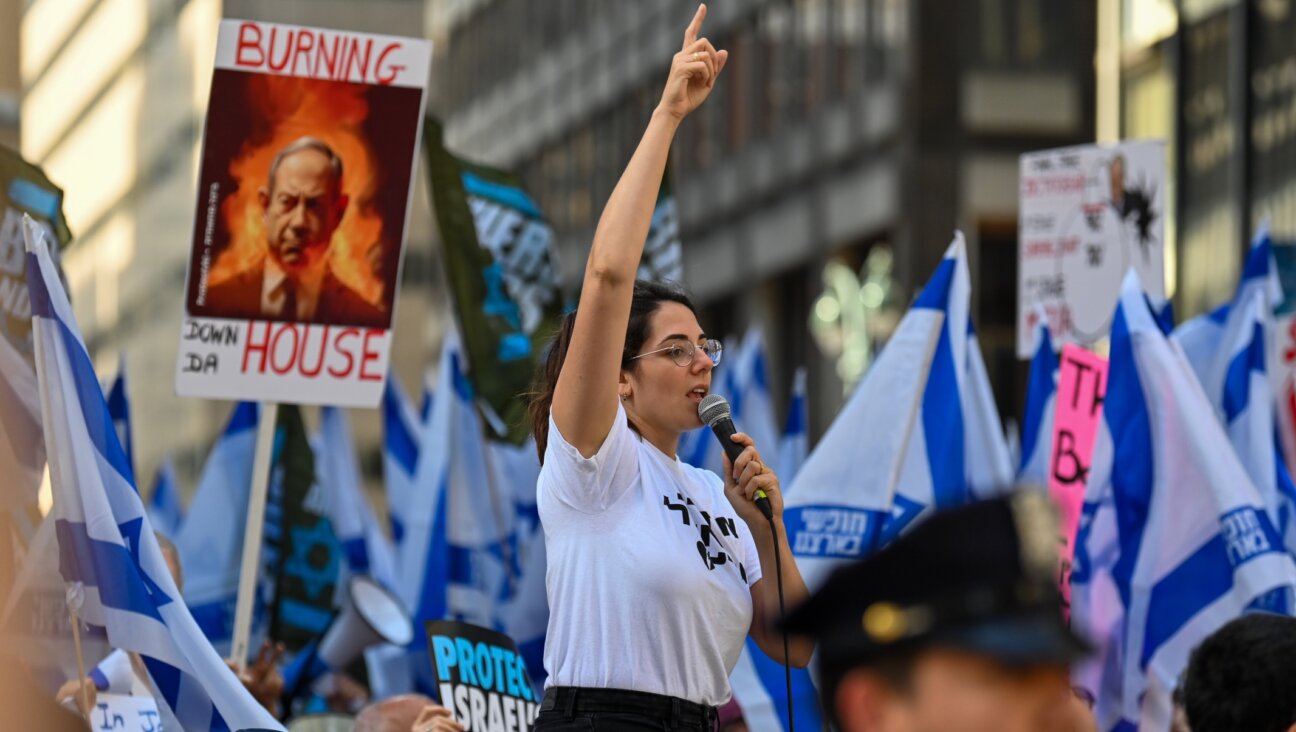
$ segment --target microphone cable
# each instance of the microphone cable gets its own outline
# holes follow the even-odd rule
[[[769,523],[774,544],[774,554],[780,619],[786,615],[781,562],[781,552],[779,546],[779,537],[771,511],[767,518]],[[783,660],[785,675],[788,724],[788,732],[794,732],[794,721],[789,646],[786,630],[779,629],[782,637],[784,655]]]
[[[735,463],[743,449],[731,440],[736,431],[731,415],[731,408],[729,403],[722,395],[711,393],[703,397],[697,408],[699,420],[712,430],[729,460]],[[774,555],[780,620],[786,614],[778,531],[775,526],[771,505],[764,491],[757,489],[754,503],[769,523],[774,544]],[[782,635],[788,715],[788,732],[794,732],[792,688],[790,662],[789,643],[786,631],[780,630]]]

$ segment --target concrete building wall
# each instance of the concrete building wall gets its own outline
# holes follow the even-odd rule
[[[65,189],[65,210],[75,238],[64,259],[76,314],[100,374],[114,374],[124,354],[131,392],[137,469],[146,486],[164,454],[173,456],[187,490],[230,410],[230,404],[174,396],[174,377],[185,273],[195,210],[195,183],[218,24],[222,17],[237,17],[419,36],[424,22],[425,6],[418,0],[377,0],[361,3],[339,0],[258,2],[231,0],[28,0],[16,28],[21,37],[22,153]],[[402,299],[398,308],[393,367],[415,395],[444,325],[444,305],[432,260],[432,227],[425,185],[418,183]],[[378,462],[379,419],[375,410],[355,410],[352,420],[367,467],[373,470]]]

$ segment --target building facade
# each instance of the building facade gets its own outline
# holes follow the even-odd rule
[[[1189,316],[1214,306],[1232,293],[1248,243],[1257,225],[1267,216],[1276,240],[1296,241],[1296,3],[1281,0],[1124,0],[1120,22],[1120,118],[1122,135],[1133,137],[1161,137],[1170,141],[1172,215],[1167,240],[1177,240],[1176,305],[1181,313]]]
[[[1015,309],[1018,154],[1026,151],[1093,141],[1095,14],[1094,4],[1019,0],[726,0],[711,4],[703,33],[731,55],[707,105],[683,124],[672,154],[672,176],[682,222],[686,285],[700,302],[707,331],[725,336],[759,324],[769,345],[775,399],[784,404],[794,369],[808,367],[813,434],[821,434],[868,360],[869,344],[855,342],[862,321],[879,341],[930,273],[958,227],[967,234],[973,271],[974,313],[1002,413],[1019,415],[1024,369],[1012,355]],[[645,2],[463,0],[436,4],[430,23],[437,44],[433,111],[445,118],[448,147],[470,158],[518,170],[556,229],[566,284],[576,289],[598,215],[659,97],[664,74],[696,6],[695,0]]]
[[[23,7],[23,0],[0,0],[0,144],[13,149],[19,148],[20,101],[22,89],[19,61],[20,23]]]
[[[74,308],[99,374],[110,377],[124,356],[130,389],[137,467],[144,490],[164,454],[174,459],[183,484],[188,491],[232,405],[174,396],[174,377],[186,266],[193,229],[197,167],[219,21],[224,17],[298,23],[371,32],[419,35],[426,19],[420,0],[278,0],[269,3],[244,0],[21,0],[21,24],[0,23],[1,32],[20,34],[22,152],[65,190],[65,211],[75,239],[63,258]],[[432,224],[426,185],[419,180],[409,238],[393,359],[394,370],[416,394],[444,325],[445,299],[432,266]],[[370,475],[377,477],[380,424],[376,410],[353,410],[352,423]],[[0,120],[3,113],[4,87],[0,85]],[[20,46],[0,43],[0,53]]]

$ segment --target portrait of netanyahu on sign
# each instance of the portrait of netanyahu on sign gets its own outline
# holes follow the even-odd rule
[[[334,270],[336,263],[330,256],[334,235],[350,202],[343,189],[344,162],[328,143],[314,137],[303,135],[277,151],[256,196],[264,231],[264,253],[240,270],[220,280],[208,282],[198,295],[198,312],[213,317],[346,325],[374,328],[387,328],[390,315],[344,282]]]

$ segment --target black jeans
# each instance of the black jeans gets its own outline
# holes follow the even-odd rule
[[[537,732],[568,732],[585,731],[608,732],[651,730],[658,732],[681,730],[688,732],[714,732],[717,727],[717,712],[715,707],[705,706],[674,697],[628,690],[557,687],[546,690],[541,709],[533,728]]]

